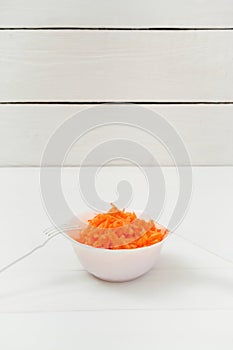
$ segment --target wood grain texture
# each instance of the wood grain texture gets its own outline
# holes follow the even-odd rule
[[[232,27],[233,23],[233,5],[231,0],[189,0],[191,1],[181,0],[172,1],[168,0],[147,0],[143,1],[125,0],[114,1],[102,0],[95,1],[91,0],[62,0],[58,2],[51,0],[32,1],[28,0],[2,0],[0,3],[0,27],[35,27],[39,26],[46,27],[66,26],[85,27],[171,27]]]
[[[233,44],[233,31],[199,32],[128,32],[58,31],[25,31],[18,32],[4,31],[0,33],[1,46],[0,53],[1,58],[0,69],[0,101],[96,101],[196,101],[226,101],[233,100]]]
[[[43,152],[49,138],[61,123],[65,122],[66,119],[85,108],[90,108],[89,106],[45,105],[0,105],[0,166],[39,166]],[[170,106],[161,105],[153,106],[149,105],[147,107],[161,114],[172,125],[182,138],[190,155],[191,161],[193,165],[233,165],[233,140],[232,136],[233,132],[233,105],[206,106],[190,105],[168,105]],[[90,132],[79,140],[72,148],[65,163],[67,165],[79,165],[83,159],[91,149],[100,143],[122,135],[133,141],[139,142],[146,147],[150,153],[155,155],[160,164],[165,165],[172,165],[173,162],[170,156],[161,144],[146,133],[129,127],[115,126],[110,126],[94,130]],[[150,165],[150,156],[144,160],[145,165]],[[97,158],[95,164],[89,165],[99,165],[99,161]],[[122,160],[117,162],[122,165]]]
[[[179,268],[177,269],[155,269],[150,271],[150,273],[141,278],[125,285],[119,284],[107,284],[102,282],[91,276],[88,276],[86,271],[49,271],[43,270],[35,272],[29,271],[25,273],[19,272],[16,274],[4,275],[1,279],[1,295],[4,296],[10,295],[12,290],[15,294],[11,296],[11,302],[2,299],[0,303],[0,314],[4,312],[40,312],[100,310],[173,310],[187,309],[190,310],[201,310],[205,309],[214,310],[219,309],[228,310],[233,310],[233,306],[232,287],[226,288],[220,283],[232,286],[233,268],[209,269],[202,268],[201,270]],[[169,294],[172,288],[172,298]]]
[[[147,344],[147,348],[151,350],[157,348],[161,350],[166,350],[172,348],[183,350],[195,350],[203,346],[207,349],[217,350],[223,347],[225,350],[230,350],[232,345],[232,333],[231,322],[233,315],[233,311],[228,310],[204,311],[177,310],[167,311],[157,311],[102,311],[49,313],[24,313],[0,314],[0,325],[3,330],[0,340],[0,348],[9,350],[13,349],[36,350],[62,350],[64,349],[75,350],[79,347],[84,349],[119,350],[117,349],[140,350],[145,347],[145,337]]]

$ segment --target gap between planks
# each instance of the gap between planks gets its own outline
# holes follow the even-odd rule
[[[50,30],[53,31],[73,30],[82,31],[229,31],[233,30],[233,27],[192,27],[156,27],[75,27],[71,26],[69,27],[0,27],[0,31],[5,31],[3,30],[9,31],[39,31],[37,30],[46,31]]]
[[[55,105],[86,105],[109,104],[127,104],[148,105],[229,105],[233,104],[233,101],[0,101],[0,105]]]

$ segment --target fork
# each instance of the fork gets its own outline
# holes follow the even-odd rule
[[[40,244],[36,246],[31,250],[23,255],[19,257],[10,263],[1,268],[0,269],[0,274],[24,259],[31,255],[38,250],[42,248],[51,240],[55,237],[61,234],[65,231],[70,231],[76,229],[80,229],[80,227],[76,225],[71,225],[63,224],[63,225],[56,227],[50,227],[44,230],[43,233],[45,236],[45,240]]]

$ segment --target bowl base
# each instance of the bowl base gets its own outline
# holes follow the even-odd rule
[[[132,277],[125,279],[112,279],[108,278],[100,277],[94,274],[87,271],[91,276],[95,277],[95,278],[105,282],[114,283],[118,283],[129,282],[137,279],[143,276],[149,272],[152,268],[151,269],[141,274],[134,277]]]

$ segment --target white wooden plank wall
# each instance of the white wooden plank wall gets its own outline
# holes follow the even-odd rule
[[[0,93],[2,101],[143,101],[210,101],[233,101],[233,31],[162,31],[123,31],[119,32],[109,31],[50,31],[1,31],[0,35],[2,59],[0,69],[1,80]]]
[[[233,20],[232,1],[230,0],[157,0],[120,0],[116,1],[102,0],[29,0],[1,0],[0,5],[0,26],[4,27],[91,27],[130,28],[134,27],[141,28],[168,28],[178,28],[182,27],[193,28],[199,27],[204,28],[216,27],[221,28],[233,28]]]
[[[86,105],[79,106],[75,105],[49,105],[0,105],[0,166],[8,165],[13,166],[39,166],[44,148],[50,136],[57,127],[68,118],[77,112],[90,107]],[[224,165],[231,165],[233,157],[233,125],[232,121],[233,115],[233,105],[176,105],[147,105],[146,107],[158,112],[165,117],[178,132],[182,138],[189,152],[193,165],[211,165],[215,164]],[[116,126],[98,129],[89,133],[79,140],[71,150],[65,163],[70,166],[80,164],[84,156],[94,147],[96,143],[116,137]],[[127,128],[128,138],[134,141],[138,141],[156,156],[161,165],[173,165],[172,160],[169,155],[162,146],[147,134],[141,132],[131,128]],[[118,133],[120,136],[122,131],[122,127],[117,127]],[[145,159],[145,165],[150,165],[149,160]],[[98,159],[95,164],[88,165],[98,165]]]
[[[69,0],[58,1],[1,0],[0,6],[0,166],[39,166],[42,152],[50,135],[58,125],[72,114],[97,102],[137,102],[163,114],[181,135],[187,146],[193,165],[233,165],[233,37],[233,2],[229,0],[190,0],[165,1],[159,0],[136,1],[128,0],[113,1]],[[67,160],[67,165],[79,165],[82,158],[100,138],[111,137],[112,130],[107,129],[100,135],[94,133],[81,140],[79,145],[74,146]],[[135,135],[129,130],[129,138],[141,137],[142,143],[155,153],[158,160],[162,165],[171,165],[171,160],[162,147],[143,135]]]

